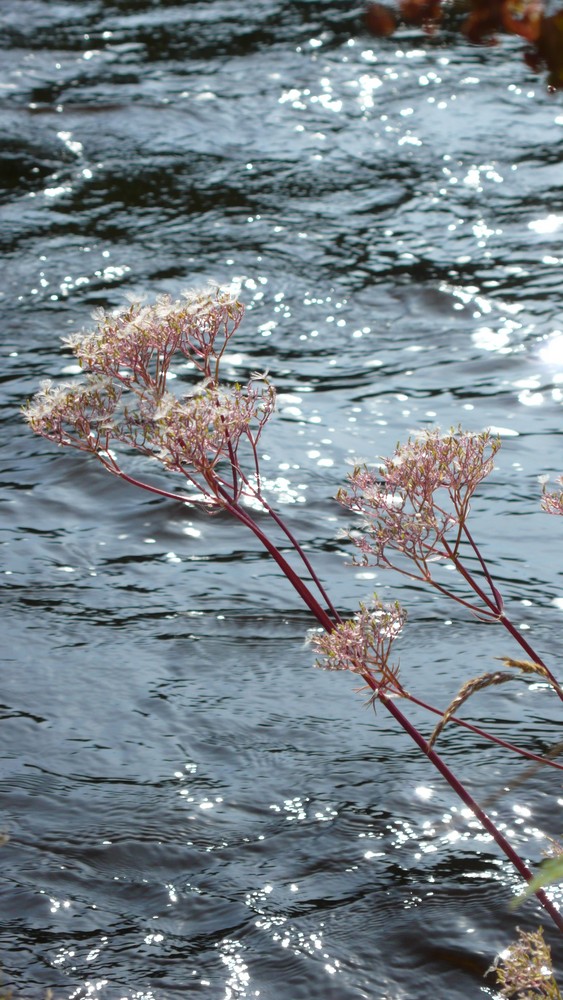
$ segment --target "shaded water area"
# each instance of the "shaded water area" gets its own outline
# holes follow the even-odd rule
[[[232,379],[266,367],[280,390],[279,409],[262,442],[271,498],[306,547],[338,607],[349,613],[373,592],[406,605],[410,620],[400,643],[402,680],[418,694],[444,708],[465,679],[496,667],[495,656],[518,655],[508,637],[424,589],[383,571],[351,569],[349,547],[337,536],[347,519],[332,498],[355,459],[372,460],[424,426],[494,427],[504,438],[495,473],[481,490],[472,523],[516,621],[555,668],[562,655],[561,522],[539,512],[538,473],[562,473],[563,330],[561,319],[563,105],[520,60],[517,41],[492,50],[405,30],[386,42],[365,35],[359,9],[342,2],[129,2],[4,0],[1,12],[1,196],[3,656],[0,727],[3,885],[0,982],[24,998],[131,1000],[163,1000],[194,995],[216,1000],[387,1000],[495,996],[483,973],[520,927],[538,926],[539,908],[508,909],[520,886],[516,875],[382,708],[366,709],[352,677],[318,672],[304,640],[312,621],[258,544],[234,524],[137,493],[91,464],[31,436],[18,410],[43,377],[72,377],[74,369],[58,338],[88,325],[94,307],[120,307],[128,295],[171,293],[212,280],[239,285],[248,312],[228,357]],[[439,742],[447,759],[531,863],[539,861],[548,836],[561,836],[563,797],[558,772],[544,770],[518,783],[527,765],[451,725]],[[477,695],[465,715],[539,753],[560,739],[560,712],[545,684],[515,684]],[[409,716],[429,734],[434,722],[410,707]]]

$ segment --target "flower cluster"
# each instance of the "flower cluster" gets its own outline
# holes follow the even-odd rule
[[[537,931],[527,932],[518,929],[519,941],[506,950],[501,956],[494,968],[501,989],[500,996],[508,998],[517,996],[523,1000],[541,997],[551,1000],[561,1000],[561,995],[554,977],[550,948],[545,941],[540,927]]]
[[[84,382],[55,385],[51,380],[44,380],[38,393],[24,408],[24,416],[33,431],[58,444],[90,452],[107,451],[114,418],[121,400],[121,387],[107,377],[91,374]]]
[[[543,485],[541,506],[544,511],[550,514],[563,515],[563,489],[560,491],[547,491],[547,477],[542,476],[540,479]],[[563,487],[563,476],[558,478],[557,482]]]
[[[204,504],[210,512],[226,510],[257,537],[288,579],[325,633],[312,637],[322,668],[356,672],[475,814],[533,890],[558,927],[563,930],[563,920],[542,889],[534,886],[529,869],[441,758],[397,706],[396,695],[434,711],[401,686],[398,663],[391,661],[393,646],[407,618],[400,604],[385,605],[376,598],[349,620],[342,621],[303,548],[261,493],[258,446],[261,433],[275,407],[275,391],[266,374],[253,374],[246,385],[220,383],[220,363],[229,340],[242,318],[242,306],[225,292],[189,294],[180,302],[164,298],[149,306],[136,303],[117,315],[100,314],[98,330],[66,340],[87,373],[82,380],[57,386],[47,380],[24,410],[31,429],[55,443],[91,453],[109,472],[138,487],[180,502]],[[362,529],[354,537],[365,559],[392,566],[393,551],[412,561],[409,575],[423,579],[472,610],[480,610],[433,580],[427,564],[434,558],[449,558],[479,598],[489,619],[501,621],[531,659],[505,663],[549,677],[563,699],[561,687],[502,609],[502,599],[466,524],[472,494],[492,469],[499,442],[488,433],[473,434],[458,430],[442,436],[437,430],[406,443],[374,473],[365,468],[355,470],[338,500],[363,518]],[[131,451],[184,478],[184,488],[180,494],[138,478],[124,466]],[[288,541],[289,559],[252,515],[251,505],[238,502],[244,497],[258,504]],[[499,672],[469,681],[441,719],[442,728],[453,712],[473,691],[505,679]],[[177,353],[201,379],[186,395],[169,390],[183,381],[170,367]],[[462,563],[458,551],[464,538],[490,593],[490,597]],[[542,996],[559,997],[559,993],[545,991],[550,977],[536,962],[532,988]],[[507,990],[516,982],[516,959],[499,973]],[[545,494],[544,503],[563,509],[563,494]],[[525,942],[546,966],[540,945]],[[291,552],[300,561],[301,575],[292,564]]]
[[[313,647],[321,656],[316,665],[329,670],[347,670],[363,675],[369,673],[383,683],[393,685],[396,689],[400,689],[398,678],[398,665],[390,665],[390,656],[393,643],[400,633],[406,621],[406,613],[397,602],[386,606],[375,597],[370,607],[360,603],[360,610],[352,619],[339,623],[331,632],[324,634],[314,634],[311,640]]]
[[[127,309],[116,314],[101,311],[96,314],[97,328],[94,332],[73,335],[64,340],[86,370],[102,373],[118,379],[128,385],[140,384],[164,391],[167,369],[173,356],[177,351],[189,359],[205,378],[218,379],[218,364],[228,342],[240,324],[244,314],[244,306],[226,290],[217,289],[212,291],[186,292],[182,300],[174,300],[164,295],[151,304],[135,302]]]
[[[409,439],[405,445],[399,445],[392,457],[385,459],[377,471],[357,467],[349,478],[349,488],[338,491],[337,498],[344,507],[362,516],[361,527],[350,536],[360,550],[365,565],[373,559],[377,565],[392,565],[391,551],[402,553],[414,563],[420,577],[428,579],[430,575],[427,565],[430,560],[450,558],[457,552],[461,531],[468,515],[471,499],[477,487],[493,468],[495,455],[501,443],[488,432],[470,433],[459,429],[443,435],[438,431],[426,432],[422,438]]]
[[[241,320],[244,308],[227,293],[219,291],[188,294],[180,302],[162,298],[150,306],[136,303],[117,315],[101,313],[97,330],[65,340],[87,372],[84,381],[59,385],[46,381],[23,411],[33,431],[57,443],[94,454],[111,473],[127,478],[113,449],[121,444],[161,463],[166,470],[180,473],[206,501],[220,507],[229,502],[236,502],[245,491],[254,495],[259,491],[257,441],[275,406],[275,390],[264,373],[253,375],[245,386],[219,383],[219,364],[227,343]],[[171,363],[176,353],[189,358],[203,379],[188,395],[177,396],[168,390]],[[244,472],[238,450],[245,441],[251,467]],[[148,484],[136,482],[150,490]]]
[[[237,385],[227,388],[211,385],[202,387],[201,391],[181,400],[170,393],[165,394],[155,412],[150,431],[152,444],[157,458],[167,469],[189,475],[190,467],[205,475],[211,475],[220,461],[225,461],[242,475],[237,453],[242,439],[247,438],[254,450],[264,426],[274,409],[276,396],[274,387],[265,379],[262,383],[252,378],[246,386]]]

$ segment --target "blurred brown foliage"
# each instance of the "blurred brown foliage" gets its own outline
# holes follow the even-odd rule
[[[563,7],[555,13],[548,14],[546,0],[448,0],[400,0],[392,6],[380,3],[370,3],[366,10],[365,21],[368,32],[379,37],[386,37],[392,34],[400,24],[423,27],[428,33],[434,33],[442,27],[459,30],[471,43],[483,45],[496,45],[499,34],[504,33],[521,36],[527,44],[524,54],[525,61],[536,72],[547,70],[547,84],[550,89],[563,89]]]

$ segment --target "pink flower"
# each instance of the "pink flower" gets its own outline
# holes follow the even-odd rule
[[[349,535],[360,551],[365,565],[372,560],[378,565],[392,565],[392,551],[403,554],[414,563],[420,576],[429,577],[427,563],[433,560],[450,558],[459,543],[459,530],[467,518],[471,499],[477,487],[492,470],[500,441],[486,432],[475,434],[457,429],[443,436],[438,430],[427,432],[420,438],[409,439],[405,445],[399,445],[392,457],[385,459],[376,472],[357,467],[349,478],[349,488],[338,491],[337,498],[342,505],[361,516],[361,524]]]
[[[121,399],[121,388],[105,377],[91,374],[84,382],[55,385],[48,379],[43,382],[39,391],[24,409],[24,416],[33,431],[56,443],[92,452],[107,450],[113,420]]]
[[[33,430],[54,442],[93,453],[111,473],[133,480],[119,463],[122,459],[114,449],[121,444],[159,462],[167,470],[181,474],[202,498],[217,507],[238,501],[243,494],[256,496],[259,491],[257,444],[264,426],[275,408],[276,393],[266,374],[254,373],[246,385],[222,385],[219,381],[220,362],[226,345],[243,317],[243,306],[226,291],[218,290],[212,292],[188,293],[178,302],[165,297],[150,305],[135,303],[116,315],[100,312],[97,330],[65,339],[88,374],[83,381],[56,386],[47,381],[23,412]],[[179,397],[169,391],[171,368],[175,356],[187,357],[203,378],[189,394]],[[136,484],[151,490],[151,485],[135,480]]]
[[[329,670],[348,670],[362,675],[368,672],[387,684],[398,686],[398,666],[391,666],[389,660],[393,642],[400,633],[406,620],[406,614],[399,604],[385,605],[375,597],[370,606],[360,604],[360,610],[353,618],[340,623],[330,633],[312,635],[311,644],[321,656],[316,665]]]
[[[183,300],[173,300],[167,296],[160,297],[154,304],[132,303],[127,309],[116,314],[100,311],[96,316],[98,324],[95,332],[75,335],[64,339],[85,369],[113,376],[129,385],[140,383],[164,391],[166,373],[173,355],[179,352],[189,359],[204,377],[218,378],[218,363],[228,342],[238,327],[244,315],[244,306],[224,290],[217,289],[212,291],[185,292]]]
[[[543,485],[541,506],[544,511],[550,514],[563,515],[563,491],[548,492],[546,487],[548,479],[543,476],[539,478]],[[563,476],[559,476],[557,481],[563,488]]]

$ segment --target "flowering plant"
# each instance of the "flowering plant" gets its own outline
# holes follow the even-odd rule
[[[398,603],[384,605],[375,595],[371,605],[363,604],[352,619],[343,621],[300,543],[266,498],[261,480],[258,444],[265,426],[274,412],[276,395],[267,373],[253,374],[245,385],[222,382],[221,364],[226,347],[245,313],[241,302],[224,289],[185,294],[178,302],[165,297],[150,305],[134,303],[118,314],[99,313],[96,331],[65,339],[85,372],[84,380],[57,385],[47,380],[23,411],[32,430],[58,445],[89,453],[111,474],[152,493],[214,513],[227,512],[257,536],[315,618],[319,630],[311,637],[320,665],[333,670],[347,669],[359,675],[377,699],[404,729],[487,830],[533,891],[558,928],[563,931],[563,917],[493,820],[484,812],[433,746],[441,730],[449,720],[538,763],[563,770],[561,763],[519,748],[457,717],[454,713],[475,690],[513,678],[513,673],[496,672],[466,682],[454,702],[444,711],[425,703],[403,685],[392,649],[405,624],[405,613]],[[500,441],[488,432],[472,433],[456,429],[444,434],[436,430],[408,441],[375,468],[357,467],[336,499],[359,519],[349,536],[360,552],[359,561],[393,568],[433,587],[482,618],[502,624],[524,650],[529,660],[504,659],[507,667],[547,678],[561,699],[563,693],[555,677],[508,618],[501,595],[467,524],[471,501],[478,487],[493,469]],[[441,717],[430,741],[409,720],[397,702],[410,701]],[[445,585],[435,573],[434,563],[447,560],[463,582],[463,592]],[[180,491],[157,484],[149,470],[159,468],[182,478]],[[262,511],[284,536],[289,557],[273,539],[253,511]],[[176,394],[178,366],[199,379],[188,395]],[[543,505],[550,513],[563,513],[563,494],[547,493],[544,484]],[[131,458],[134,452],[150,462],[148,477],[138,478]]]
[[[544,939],[543,932],[540,927],[537,931],[527,932],[518,929],[519,940],[504,951],[495,963],[491,971],[495,971],[501,988],[500,997],[511,998],[517,997],[521,1000],[532,1000],[541,996],[547,1000],[561,1000],[561,994],[554,977],[550,949]]]

